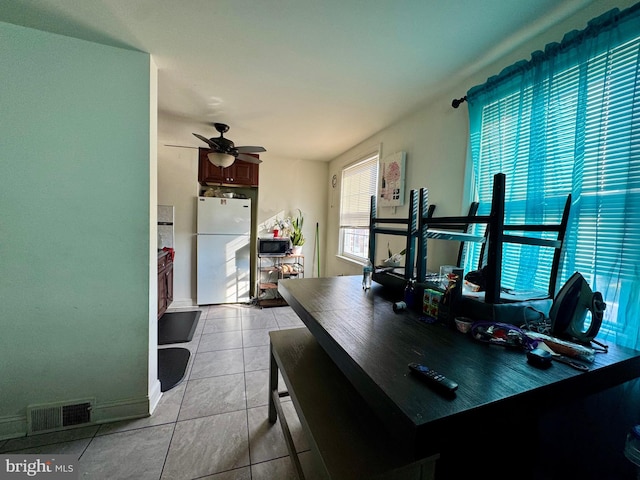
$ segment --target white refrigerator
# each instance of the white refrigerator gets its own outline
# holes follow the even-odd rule
[[[251,221],[251,199],[234,199],[210,197],[198,197],[197,206],[197,305],[249,302],[250,298],[250,243]]]

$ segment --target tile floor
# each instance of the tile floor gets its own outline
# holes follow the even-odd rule
[[[204,307],[192,342],[165,346],[187,347],[192,353],[184,380],[179,385],[164,393],[159,405],[150,417],[4,441],[0,441],[0,453],[49,453],[78,455],[80,478],[100,480],[175,480],[179,479],[236,480],[284,480],[295,477],[279,423],[268,424],[268,403],[269,331],[304,326],[290,307],[263,309],[238,305]],[[311,480],[321,478],[300,426],[293,404],[288,400],[283,406],[306,476]],[[281,390],[285,384],[280,380]]]

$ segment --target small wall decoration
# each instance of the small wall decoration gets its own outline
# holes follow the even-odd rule
[[[389,207],[400,206],[404,204],[405,176],[406,152],[397,152],[384,158],[380,163],[379,179],[380,177],[378,205],[382,207],[385,206]]]

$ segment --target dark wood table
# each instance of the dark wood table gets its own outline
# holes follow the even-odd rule
[[[362,291],[360,276],[284,280],[279,283],[279,291],[328,354],[375,413],[381,424],[396,441],[418,458],[437,453],[441,454],[439,478],[478,472],[479,465],[494,464],[498,455],[500,468],[523,468],[522,455],[533,459],[541,447],[536,429],[536,416],[548,407],[606,389],[640,376],[640,352],[611,345],[607,354],[597,354],[589,372],[582,372],[556,362],[545,371],[527,364],[525,352],[482,343],[443,324],[426,324],[418,312],[408,311],[394,313],[392,307],[393,298],[382,286],[375,283],[370,291]],[[455,397],[445,397],[408,373],[409,362],[424,363],[460,384]],[[532,478],[526,465],[517,478]],[[486,473],[496,474],[495,470],[486,467]]]

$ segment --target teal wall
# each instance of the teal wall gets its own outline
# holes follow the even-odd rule
[[[147,397],[149,342],[150,161],[149,157],[150,101],[149,84],[150,56],[144,53],[114,48],[0,22],[0,439],[25,413],[27,405],[95,397],[97,405],[105,407],[131,402],[142,402]]]

